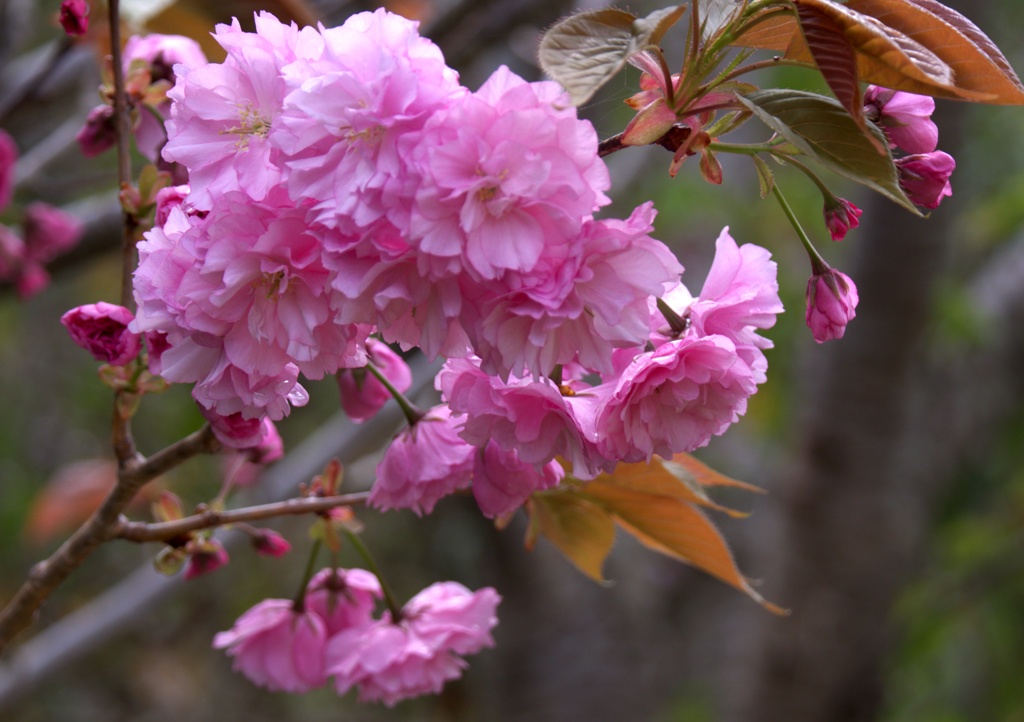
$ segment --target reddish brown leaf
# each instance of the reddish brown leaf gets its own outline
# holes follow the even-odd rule
[[[784,52],[788,47],[793,37],[799,34],[799,25],[791,11],[781,12],[779,8],[770,8],[753,16],[747,30],[740,35],[733,43],[734,45],[780,52]]]
[[[528,507],[531,515],[530,527],[527,537],[526,548],[532,548],[538,534],[543,534],[578,568],[586,575],[597,582],[603,582],[603,564],[613,546],[615,533],[613,519],[604,508],[573,490],[561,490],[557,492],[534,494]]]
[[[677,497],[640,492],[595,480],[585,487],[586,494],[600,503],[614,516],[616,523],[647,547],[694,566],[742,591],[769,610],[778,613],[784,613],[780,608],[764,600],[740,573],[724,539],[715,527],[697,508]]]
[[[702,487],[708,481],[715,483],[716,476],[721,486],[730,483],[738,487],[756,491],[761,491],[755,487],[734,481],[718,474],[687,454],[679,454],[671,461],[656,459],[649,463],[619,464],[612,474],[605,474],[598,477],[594,482],[628,490],[648,494],[673,497],[685,502],[696,504],[724,512],[735,518],[743,518],[746,514],[717,504],[708,498]]]
[[[875,18],[887,26],[903,33],[931,51],[940,58],[953,70],[955,87],[989,96],[975,99],[994,104],[1024,104],[1024,87],[1009,63],[991,39],[968,19],[935,0],[849,0],[847,8]]]
[[[859,82],[856,53],[843,28],[831,14],[818,7],[807,5],[797,5],[798,16],[803,37],[816,64],[836,98],[865,133],[867,128],[863,110],[863,100]],[[880,152],[885,152],[884,148],[880,148]]]

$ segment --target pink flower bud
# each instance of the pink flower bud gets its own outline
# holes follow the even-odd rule
[[[825,200],[824,211],[825,222],[833,241],[842,241],[850,229],[856,228],[859,224],[859,218],[863,212],[856,205],[845,199],[833,196]]]
[[[60,7],[59,22],[68,36],[84,36],[88,30],[90,8],[87,0],[63,0]]]
[[[823,271],[815,274],[809,280],[806,295],[806,323],[818,343],[823,343],[828,340],[842,338],[847,324],[855,317],[855,309],[859,299],[854,282],[844,274],[828,267]]]
[[[141,337],[127,328],[134,318],[133,314],[127,308],[104,302],[97,303],[78,307],[67,312],[61,318],[61,322],[67,329],[73,341],[78,345],[91,353],[96,360],[116,366],[122,366],[137,358],[141,347]]]
[[[83,155],[88,158],[94,157],[114,146],[116,142],[116,127],[113,108],[108,105],[98,105],[90,111],[82,128],[77,132],[76,139]]]
[[[184,579],[189,580],[214,571],[226,565],[229,561],[228,553],[221,543],[217,539],[211,538],[207,539],[195,539],[186,545],[186,550],[190,556],[185,566]]]
[[[82,237],[83,227],[79,219],[57,208],[42,202],[35,202],[25,208],[24,229],[27,257],[38,262],[45,264],[74,247]]]
[[[262,421],[262,430],[263,436],[258,444],[245,450],[245,454],[250,462],[256,464],[270,464],[282,458],[284,454],[283,442],[273,421],[265,417]]]
[[[901,187],[913,203],[928,209],[936,209],[944,197],[953,195],[949,178],[956,166],[954,158],[941,150],[927,153],[907,156],[895,161],[899,176],[899,182]]]
[[[13,138],[0,128],[0,212],[10,203],[13,192],[15,167],[18,156],[17,147]]]
[[[372,417],[392,398],[391,394],[378,378],[366,369],[342,369],[337,376],[342,408],[353,421],[359,423]],[[400,393],[410,389],[412,379],[410,369],[401,357],[385,344],[374,339],[367,339],[366,350],[369,359]]]
[[[178,185],[164,188],[157,192],[155,200],[156,202],[154,225],[161,228],[166,222],[172,210],[180,207],[187,196],[191,187],[187,185]]]
[[[261,418],[247,418],[240,412],[225,416],[205,407],[200,404],[200,411],[210,424],[215,437],[225,446],[236,449],[248,449],[258,446],[264,438],[266,431]]]
[[[283,537],[279,534],[270,530],[262,529],[256,535],[252,537],[252,543],[258,554],[265,556],[276,557],[280,557],[287,553],[291,550],[291,544]]]
[[[935,107],[934,99],[930,97],[873,86],[869,86],[864,95],[865,114],[884,129],[893,144],[908,153],[928,153],[936,150],[938,135],[937,125],[930,119]]]

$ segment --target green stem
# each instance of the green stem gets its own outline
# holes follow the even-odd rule
[[[318,539],[313,545],[304,572],[300,588],[293,602],[293,610],[297,613],[302,613],[304,610],[304,602],[307,589],[309,582],[313,576],[316,559],[320,551],[321,543]]]
[[[392,622],[397,624],[402,618],[401,608],[389,586],[381,574],[375,561],[368,549],[359,537],[354,532],[347,530],[343,531],[353,546],[363,559],[369,569],[377,578],[380,584],[389,610],[392,616]]]
[[[762,144],[736,144],[732,143],[712,142],[709,147],[712,151],[739,154],[753,156],[762,153],[771,153],[773,149],[770,145]]]
[[[399,405],[405,416],[410,426],[414,425],[427,414],[424,411],[415,406],[406,396],[393,385],[383,372],[372,363],[368,361],[366,368],[371,373],[380,381],[393,397]]]
[[[800,224],[795,214],[782,193],[777,182],[775,183],[772,190],[784,213],[796,232],[811,259],[812,267],[816,272],[819,267],[828,267],[828,265],[813,245],[808,236]]]
[[[800,161],[789,155],[781,154],[773,152],[773,155],[792,165],[801,171],[816,185],[823,195],[827,198],[834,195],[820,178],[808,167]]]

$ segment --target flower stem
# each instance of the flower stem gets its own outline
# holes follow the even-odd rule
[[[300,613],[304,612],[304,604],[306,592],[309,582],[313,575],[316,561],[321,547],[321,540],[316,540],[311,549],[303,575],[299,590],[293,602],[293,609],[296,613]]]
[[[346,529],[344,532],[350,542],[363,559],[369,570],[377,577],[384,595],[386,603],[391,614],[393,623],[398,623],[402,618],[401,608],[389,586],[381,574],[375,561],[368,549],[359,537],[353,532]]]
[[[375,366],[372,362],[368,361],[366,366],[367,370],[375,376],[394,398],[399,405],[405,416],[410,426],[414,425],[427,414],[424,411],[415,406],[402,392],[397,389],[380,369]]]
[[[792,225],[805,248],[811,260],[812,267],[816,269],[820,266],[828,268],[828,265],[816,249],[797,219],[795,214],[783,195],[778,183],[774,183],[772,190],[784,213]]]

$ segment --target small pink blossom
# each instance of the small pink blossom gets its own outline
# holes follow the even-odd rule
[[[234,658],[233,668],[243,674],[254,683],[270,690],[298,693],[307,692],[324,684],[326,680],[324,653],[327,637],[324,621],[319,615],[310,611],[296,611],[293,601],[280,599],[267,599],[248,610],[237,620],[231,630],[218,633],[213,639],[213,648],[226,649],[228,655]]]
[[[95,157],[116,145],[117,132],[113,108],[109,105],[103,104],[95,107],[90,111],[83,126],[75,136],[80,150],[86,158]]]
[[[936,209],[944,197],[953,195],[949,179],[956,166],[955,158],[942,151],[934,151],[929,153],[906,156],[895,160],[900,186],[913,203],[928,209]]]
[[[245,454],[250,463],[267,465],[279,460],[283,457],[284,453],[283,441],[274,422],[265,417],[262,422],[263,434],[258,444],[245,450]]]
[[[0,128],[0,211],[4,210],[12,198],[14,186],[15,168],[18,157],[18,149],[12,137],[5,131]]]
[[[252,543],[258,554],[265,556],[276,557],[280,557],[291,551],[291,544],[281,535],[273,531],[265,529],[260,529],[252,538]]]
[[[459,436],[462,419],[454,419],[447,405],[442,404],[429,410],[423,418],[401,432],[391,443],[377,467],[377,478],[369,498],[369,505],[382,510],[410,507],[418,515],[430,513],[438,500],[470,484],[474,449]]]
[[[468,414],[461,436],[473,445],[483,449],[491,439],[507,450],[515,449],[521,461],[540,469],[558,456],[565,458],[572,466],[574,476],[583,479],[594,478],[608,461],[597,452],[594,423],[596,412],[601,399],[597,389],[576,391],[566,388],[566,392],[547,377],[535,380],[510,377],[507,382],[483,372],[474,359],[450,359],[438,374],[436,385],[454,412]]]
[[[328,635],[332,636],[345,630],[364,626],[372,622],[372,616],[376,605],[383,595],[380,583],[375,575],[363,569],[337,569],[324,569],[316,573],[307,585],[305,600],[306,609],[317,614],[324,621]]]
[[[490,442],[474,456],[472,491],[475,499],[483,514],[490,518],[499,517],[515,511],[533,492],[556,487],[565,474],[564,469],[557,461],[553,460],[544,465],[539,472],[533,465],[524,463],[514,450],[506,450],[494,442]]]
[[[859,299],[855,283],[846,275],[829,267],[816,273],[809,279],[806,295],[806,323],[818,343],[823,343],[828,340],[842,338],[847,325],[856,315],[855,310]]]
[[[507,271],[530,272],[552,247],[564,246],[578,237],[584,219],[609,202],[603,191],[610,185],[607,168],[597,154],[597,135],[591,123],[578,119],[574,108],[558,85],[551,82],[528,83],[503,66],[493,73],[477,92],[458,99],[428,122],[421,140],[410,148],[412,172],[420,176],[410,222],[410,239],[424,257],[422,267],[430,276],[456,273],[463,269],[475,279],[496,279]]]
[[[935,109],[934,98],[875,86],[869,86],[864,93],[864,105],[867,116],[883,128],[894,146],[912,154],[929,153],[936,149],[938,138],[938,129],[931,117]]]
[[[157,192],[155,200],[156,204],[154,220],[154,226],[162,227],[167,221],[172,209],[177,208],[181,208],[188,195],[190,189],[188,185],[177,185],[163,188]]]
[[[858,227],[862,210],[846,199],[831,196],[826,199],[823,211],[826,225],[829,231],[833,241],[840,241],[844,239],[848,231]]]
[[[449,582],[432,585],[418,594],[402,609],[402,619],[395,624],[387,614],[380,622],[338,633],[329,641],[327,649],[327,672],[335,677],[335,687],[340,695],[358,686],[360,701],[382,701],[390,707],[401,700],[425,694],[438,693],[446,682],[459,677],[466,664],[460,655],[474,654],[486,647],[493,646],[491,631],[497,623],[496,609],[501,597],[490,587],[472,593],[461,585]]]
[[[191,68],[205,65],[208,61],[200,45],[194,40],[186,36],[154,33],[143,35],[132,35],[125,44],[122,54],[124,69],[128,70],[133,60],[141,60],[150,66],[150,74],[153,82],[165,80],[173,84],[175,80],[174,65],[181,64]]]
[[[48,263],[58,256],[73,248],[81,238],[83,231],[83,224],[78,218],[58,208],[42,202],[34,202],[25,207],[24,224],[25,241],[28,257],[42,264]]]
[[[362,369],[342,369],[337,376],[341,405],[348,417],[359,424],[373,416],[392,398],[391,393],[375,375],[363,367]],[[387,378],[397,391],[404,392],[410,388],[412,381],[411,371],[403,359],[385,344],[374,339],[368,339],[366,347],[369,361]]]
[[[668,459],[678,452],[688,452],[706,445],[712,436],[721,434],[746,411],[748,398],[756,391],[755,371],[737,353],[736,345],[723,335],[696,336],[689,334],[680,339],[664,343],[653,351],[638,355],[622,374],[606,403],[602,406],[597,421],[600,449],[605,456],[628,462],[649,461],[654,453]],[[760,350],[750,346],[751,353],[760,354]]]
[[[683,269],[667,246],[649,236],[655,214],[652,204],[647,203],[635,209],[628,220],[585,220],[579,236],[566,246],[546,249],[530,272],[507,271],[499,281],[481,281],[468,291],[460,320],[484,369],[503,377],[510,375],[549,375],[555,367],[577,361],[590,370],[609,371],[613,348],[644,345],[648,335],[648,300],[676,280]]]
[[[90,7],[87,0],[63,0],[60,7],[59,21],[67,36],[82,36],[87,33],[89,23]]]
[[[127,328],[135,317],[126,307],[102,302],[81,306],[66,312],[61,318],[61,323],[66,327],[74,342],[91,353],[96,360],[118,366],[123,366],[136,358],[141,348],[141,337]]]
[[[208,421],[215,436],[224,446],[237,449],[246,449],[254,447],[261,443],[265,433],[262,418],[246,418],[240,413],[234,413],[230,415],[222,415],[210,409],[200,406],[200,410]]]

